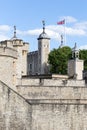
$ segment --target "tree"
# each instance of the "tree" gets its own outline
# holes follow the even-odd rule
[[[84,60],[84,70],[87,70],[87,50],[83,50],[85,49],[81,50],[80,50],[79,54],[79,58],[83,60]]]
[[[67,74],[67,67],[68,61],[71,56],[71,48],[67,46],[64,47],[56,49],[54,49],[50,52],[49,56],[48,61],[51,66],[50,70],[52,74],[53,73],[66,74]]]

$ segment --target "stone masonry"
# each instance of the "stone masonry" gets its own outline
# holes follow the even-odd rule
[[[46,75],[48,65],[47,62],[47,58],[49,50],[49,38],[45,32],[45,28],[43,23],[43,31],[39,36],[39,51],[43,51],[38,53],[37,51],[34,53],[29,54],[28,52],[29,44],[20,39],[19,40],[16,36],[16,30],[14,30],[14,35],[12,39],[0,42],[0,130],[87,130],[87,85],[85,81],[82,76],[83,65],[83,61],[81,62],[77,62],[79,61],[78,54],[78,50],[74,47],[73,54],[73,63],[72,66],[70,66],[71,62],[70,63],[69,66],[73,68],[72,69],[68,68],[70,70],[69,71],[68,75],[50,75],[49,73]],[[32,74],[34,74],[38,71],[40,74],[32,75],[28,75],[30,74],[28,68],[32,65],[27,64],[30,62],[34,65],[34,63],[38,57],[39,55],[39,58],[36,63],[40,63],[38,67],[34,66],[32,73],[36,69],[35,73]],[[32,62],[32,58],[33,56],[33,60]],[[28,58],[31,57],[31,59]],[[45,44],[46,41],[46,46]]]
[[[27,102],[26,101],[23,97],[18,94],[6,85],[0,81],[0,130],[31,130],[31,105]]]

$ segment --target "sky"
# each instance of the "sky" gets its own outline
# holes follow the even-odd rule
[[[37,50],[38,46],[38,41],[37,39],[42,32],[43,24],[42,25],[42,20],[46,21],[45,22],[45,31],[51,39],[50,44],[50,49],[57,48],[60,46],[61,42],[61,35],[63,35],[64,46],[71,46],[69,47],[73,48],[76,42],[79,49],[87,49],[87,0],[0,0],[0,41],[7,40],[11,39],[13,37],[14,33],[14,24],[16,27],[16,34],[17,38],[21,39],[25,42],[29,42],[29,51],[33,51]],[[64,20],[65,18],[65,24],[61,25],[58,25],[57,22]]]

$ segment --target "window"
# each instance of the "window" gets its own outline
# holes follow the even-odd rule
[[[29,69],[32,70],[32,64],[30,63]]]

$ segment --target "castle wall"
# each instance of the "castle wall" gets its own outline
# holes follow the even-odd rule
[[[35,79],[27,78],[22,78],[21,86],[22,85],[36,85],[34,86],[39,85],[39,81],[41,80],[34,78]]]
[[[13,49],[6,47],[2,48],[4,47],[0,47],[0,80],[7,84],[8,85],[14,86],[16,81],[16,66],[15,63],[16,65],[17,55],[17,51]]]
[[[14,58],[17,58],[17,51],[12,48],[6,47],[1,47],[0,45],[0,56],[6,56]]]
[[[29,80],[29,82],[28,81],[27,84],[21,86],[17,86],[17,89],[21,94],[22,95],[27,99],[30,100],[31,98],[31,102],[33,100],[37,100],[37,102],[40,102],[40,99],[42,103],[42,100],[49,100],[46,102],[51,102],[49,101],[53,102],[51,101],[56,102],[53,100],[59,100],[58,102],[62,101],[63,103],[64,99],[67,104],[67,102],[71,102],[71,103],[77,99],[79,99],[79,102],[81,99],[81,102],[85,102],[85,101],[87,98],[87,87],[84,82],[85,81],[78,81],[70,80],[66,82],[65,81],[67,80],[61,81],[63,80],[52,80],[52,81],[52,82],[49,82],[50,80],[48,79],[47,81],[45,78],[45,81],[44,79],[42,83],[38,82],[35,81],[39,81],[35,79],[31,80]],[[30,83],[32,84],[30,85],[28,85],[28,83]],[[37,84],[35,86],[34,82],[35,83]],[[46,84],[47,82],[49,83],[47,84]]]
[[[77,80],[59,79],[42,79],[42,82],[41,79],[29,79],[29,82],[26,81],[28,81],[25,77],[25,83],[23,82],[22,81],[23,85],[21,86],[17,86],[17,90],[32,104],[32,130],[73,130],[86,130],[87,128],[87,87],[84,80]]]
[[[38,73],[41,74],[48,74],[49,72],[48,59],[48,55],[50,51],[50,46],[49,48],[50,40],[51,39],[40,38],[42,39],[38,39]]]
[[[29,44],[25,42],[23,42],[23,41],[19,39],[15,39],[14,41],[13,39],[13,46],[14,48],[17,52],[18,53],[17,58],[18,58],[17,61],[17,68],[16,66],[17,72],[17,78],[20,79],[21,79],[22,75],[27,75],[27,55],[29,47]],[[18,82],[18,84],[19,84],[19,83]]]
[[[0,44],[1,47],[6,47],[13,48],[13,45],[11,40],[4,40],[6,41],[1,41]]]
[[[22,67],[22,48],[19,46],[17,46],[18,57],[17,58],[17,63],[16,67],[17,77],[19,79],[21,79],[22,75],[22,70],[23,72]],[[17,82],[17,84],[18,84],[18,83]]]
[[[22,53],[22,75],[27,75],[27,68],[28,70],[27,66],[28,62],[27,64],[27,56],[29,49],[29,43],[23,42]]]
[[[10,40],[8,40],[0,42],[0,79],[4,82],[3,84],[0,80],[0,130],[87,130],[87,85],[83,79],[82,81],[83,61],[78,59],[76,59],[69,61],[68,68],[69,68],[68,72],[68,76],[57,75],[49,77],[49,71],[48,59],[50,39],[45,32],[44,22],[43,24],[43,31],[40,35],[38,39],[38,51],[28,53],[28,44],[24,42],[20,39],[15,38],[15,31],[14,33],[14,37]],[[10,88],[4,84],[8,85],[12,88]],[[73,76],[72,80],[69,78]],[[42,74],[40,75],[34,75],[36,74]],[[33,76],[28,76],[31,74]]]
[[[73,104],[75,105],[71,104],[72,105],[66,104],[45,104],[41,103],[43,104],[37,104],[33,105],[32,110],[32,130],[86,130],[87,128],[87,104]]]
[[[33,86],[38,86],[42,84],[44,86],[54,86],[52,87],[59,86],[65,86],[63,85],[68,86],[85,86],[85,81],[83,80],[71,80],[73,79],[69,80],[67,78],[67,76],[63,77],[62,79],[60,78],[62,77],[58,78],[57,77],[53,79],[54,78],[50,79],[48,79],[40,78],[42,79],[38,78],[27,78],[29,77],[26,78],[22,77],[22,84],[20,85],[25,85],[30,86],[35,85]]]
[[[32,75],[30,74],[35,75],[38,73],[38,51],[36,51],[28,53],[27,59],[28,69],[28,75]]]
[[[7,86],[0,81],[0,130],[31,130],[31,105],[25,101],[25,99],[18,94]]]
[[[76,79],[83,79],[83,71],[84,69],[83,60],[75,59],[71,60],[69,60],[68,63],[68,73],[69,77],[72,77]]]

